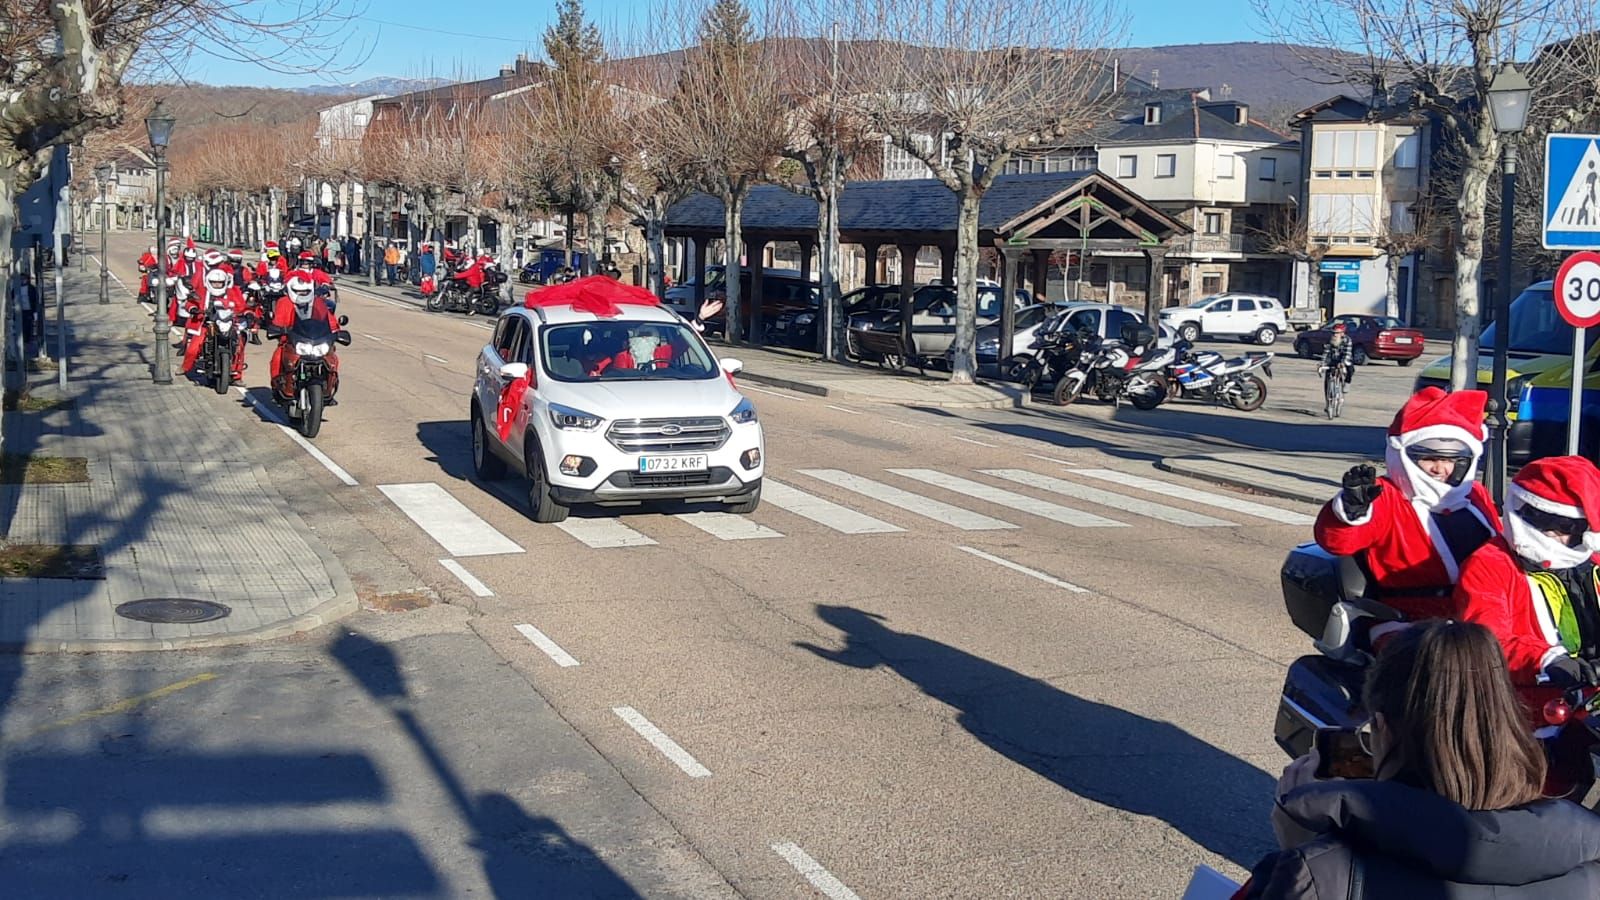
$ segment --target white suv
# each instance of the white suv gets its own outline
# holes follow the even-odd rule
[[[1277,299],[1262,295],[1228,292],[1207,297],[1184,307],[1165,309],[1160,314],[1161,323],[1170,327],[1184,340],[1194,344],[1201,336],[1233,336],[1269,345],[1288,328],[1287,317],[1283,306]]]
[[[509,469],[528,476],[530,516],[537,522],[560,522],[574,504],[685,500],[722,501],[732,512],[750,513],[759,505],[764,467],[764,438],[753,404],[733,387],[731,375],[741,368],[736,359],[719,362],[694,329],[667,308],[625,304],[619,317],[604,318],[568,307],[512,308],[501,315],[491,342],[481,350],[470,412],[474,469],[482,480],[505,478]],[[530,382],[503,441],[495,422],[503,388],[526,374]]]

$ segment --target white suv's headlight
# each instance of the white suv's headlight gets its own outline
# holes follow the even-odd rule
[[[729,416],[732,422],[736,424],[747,424],[757,421],[757,414],[753,403],[747,398],[742,398],[738,405],[733,409]]]
[[[603,421],[601,417],[573,408],[557,404],[551,404],[549,408],[549,415],[553,425],[559,429],[583,431],[592,431],[599,427]]]

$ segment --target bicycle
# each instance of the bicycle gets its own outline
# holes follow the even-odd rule
[[[1323,376],[1325,401],[1325,413],[1330,420],[1336,418],[1341,414],[1346,392],[1346,382],[1343,376],[1342,366],[1338,367],[1321,366],[1318,372]]]

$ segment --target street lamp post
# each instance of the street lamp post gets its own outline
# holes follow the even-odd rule
[[[173,381],[172,370],[170,325],[164,318],[166,307],[166,264],[164,202],[166,152],[175,123],[174,119],[165,112],[162,101],[158,100],[145,122],[156,165],[155,198],[157,239],[156,306],[152,313],[152,329],[155,341],[152,372],[154,384],[169,384]]]
[[[1491,431],[1488,465],[1491,495],[1497,504],[1504,504],[1507,461],[1508,399],[1506,381],[1509,344],[1512,266],[1511,262],[1513,231],[1517,153],[1515,138],[1523,131],[1531,101],[1532,87],[1528,80],[1509,62],[1499,70],[1488,89],[1487,96],[1492,123],[1502,144],[1502,186],[1500,204],[1499,286],[1495,316],[1496,332],[1493,353],[1493,371],[1488,407]]]
[[[112,174],[112,166],[108,163],[102,163],[95,168],[94,173],[100,197],[100,284],[99,303],[109,305],[107,253],[107,231],[106,214],[107,190]]]

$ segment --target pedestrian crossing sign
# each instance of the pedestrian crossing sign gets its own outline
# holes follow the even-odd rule
[[[1542,243],[1545,248],[1573,250],[1600,249],[1600,135],[1574,134],[1548,134],[1546,142]]]

